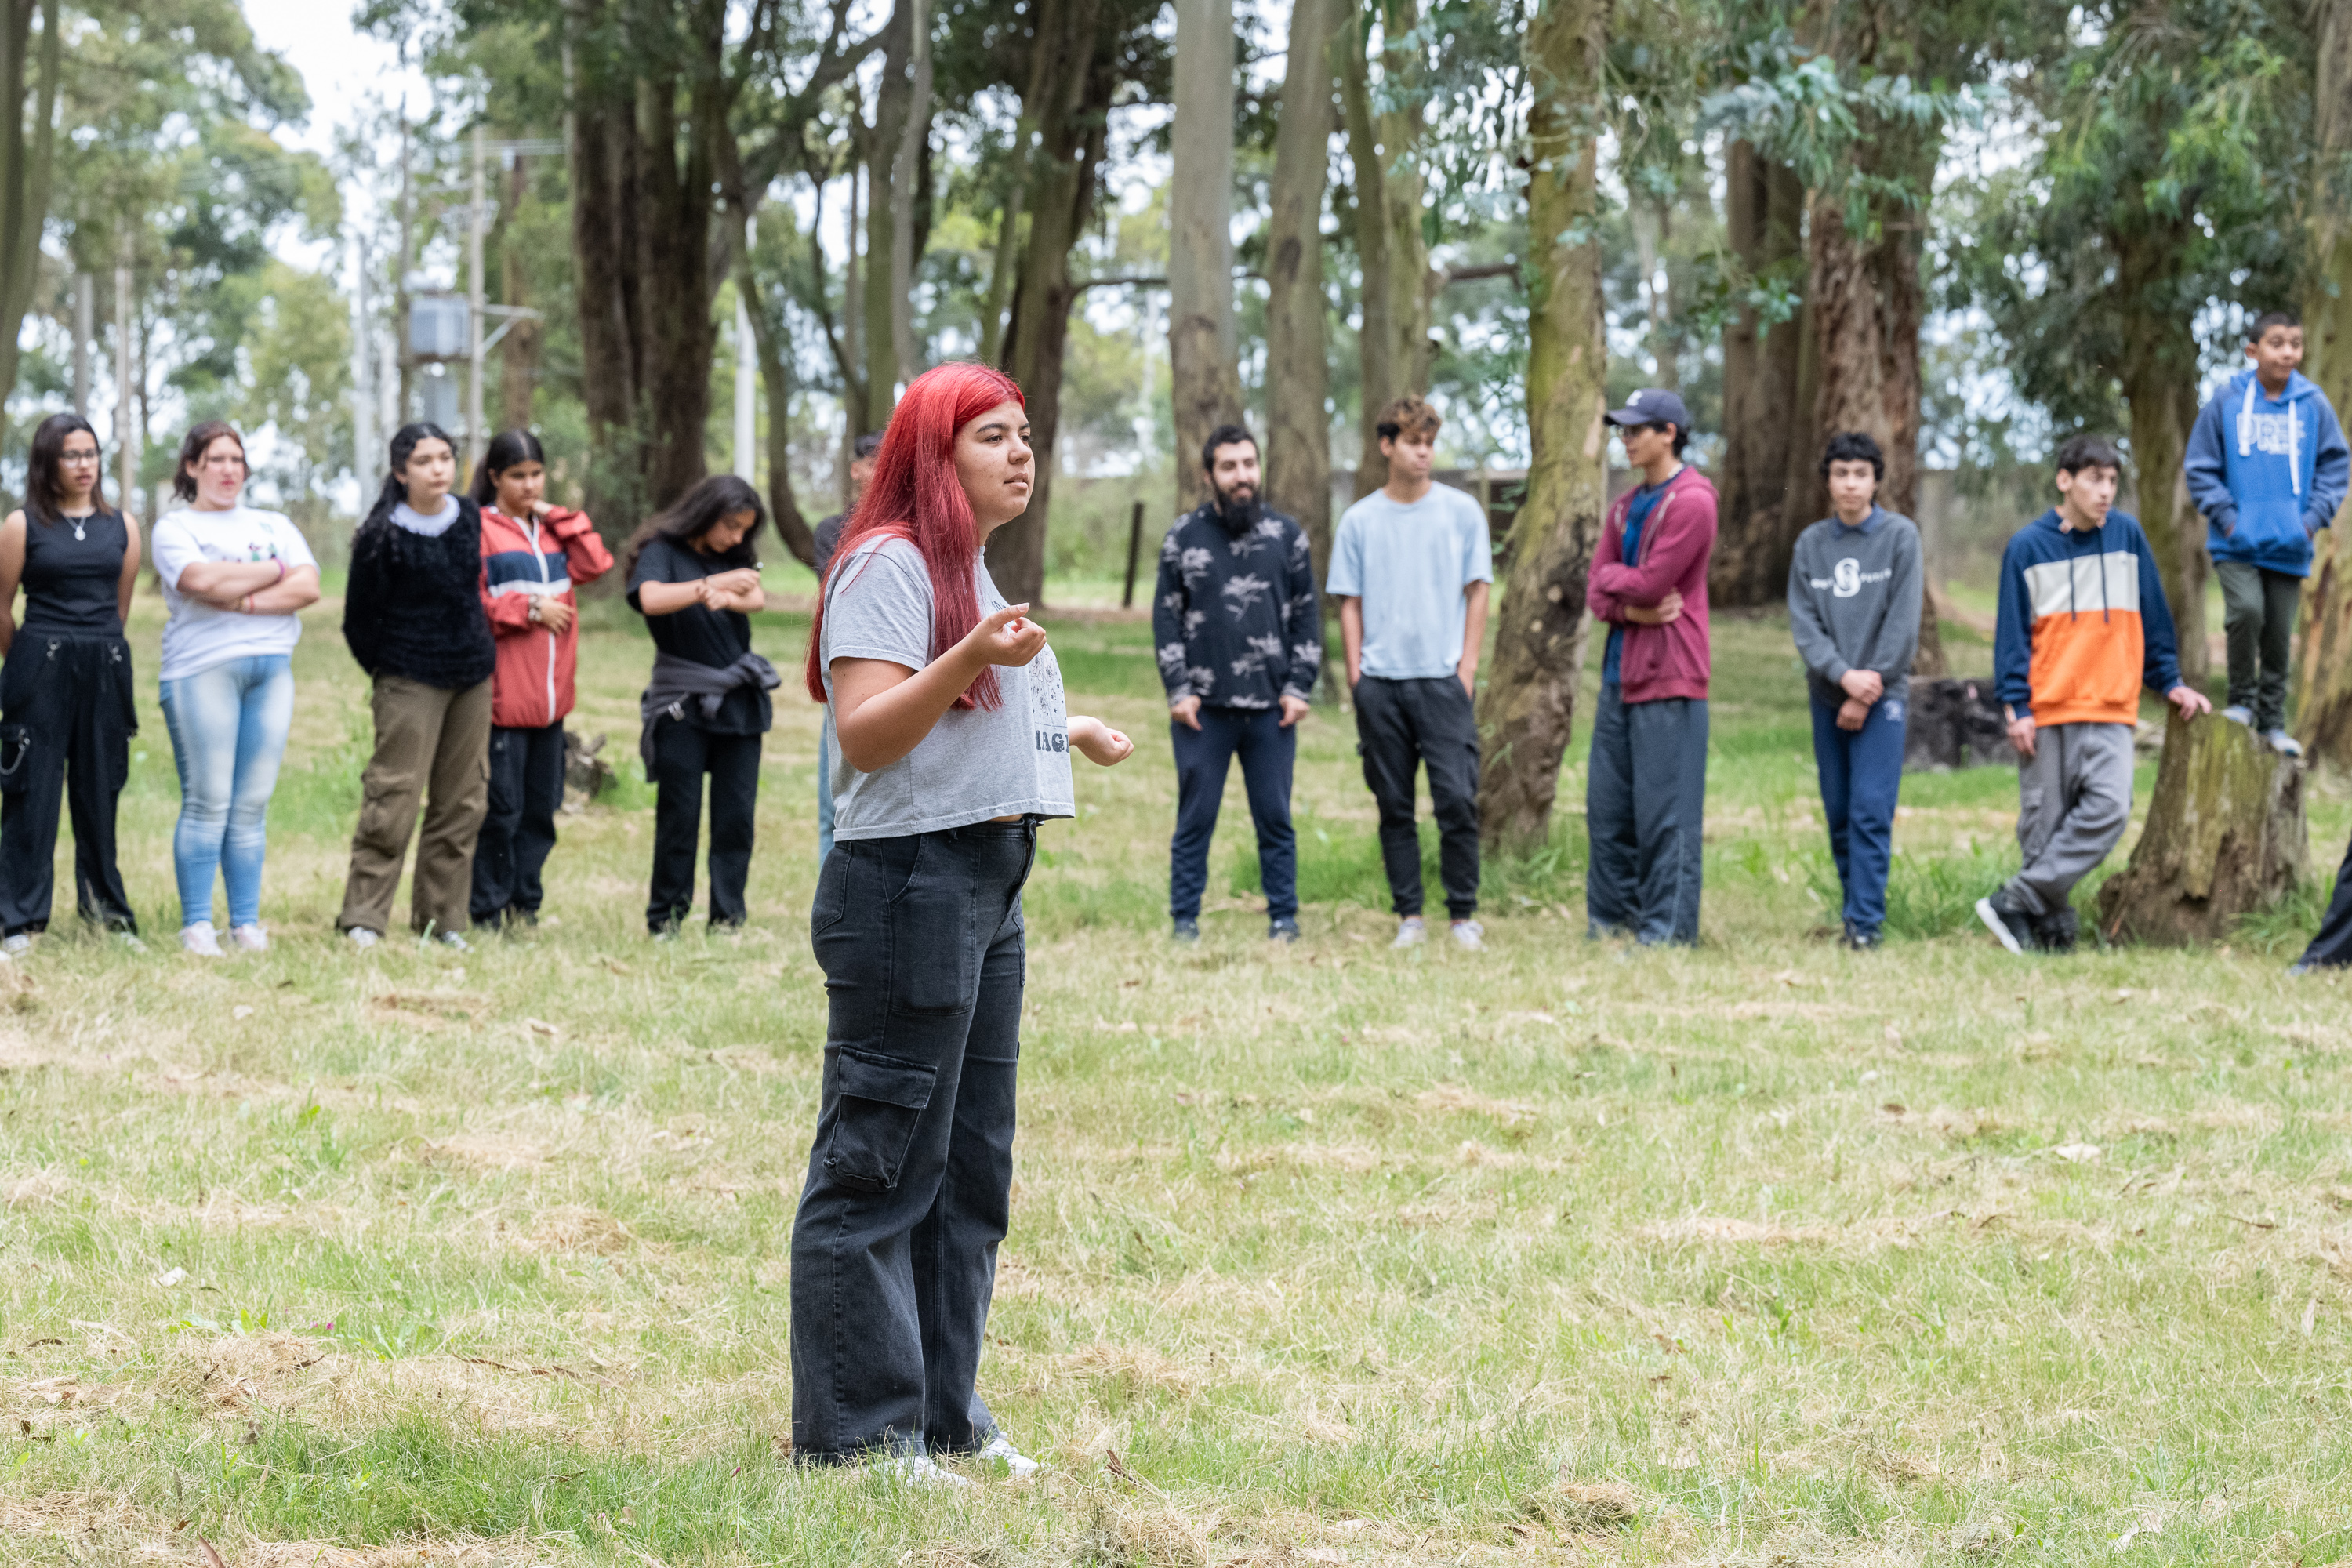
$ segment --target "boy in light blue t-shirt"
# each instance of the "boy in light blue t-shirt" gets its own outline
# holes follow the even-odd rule
[[[1441,838],[1440,866],[1454,942],[1467,949],[1481,947],[1482,929],[1475,918],[1479,878],[1478,743],[1472,700],[1493,573],[1486,516],[1474,497],[1432,482],[1430,472],[1441,418],[1421,397],[1406,396],[1388,405],[1376,427],[1390,472],[1387,484],[1346,510],[1335,538],[1326,591],[1339,602],[1347,676],[1354,700],[1365,778],[1378,804],[1383,862],[1400,926],[1393,946],[1412,946],[1426,939],[1415,799],[1416,772],[1425,765]]]

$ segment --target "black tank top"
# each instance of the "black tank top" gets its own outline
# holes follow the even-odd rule
[[[119,637],[122,634],[118,592],[128,541],[127,528],[120,511],[100,510],[80,520],[57,516],[46,524],[26,514],[25,561],[22,578],[26,602],[22,628],[26,632],[64,636]]]

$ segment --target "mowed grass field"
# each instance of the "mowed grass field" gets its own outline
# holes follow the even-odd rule
[[[457,955],[397,940],[359,954],[331,933],[369,733],[364,686],[321,608],[299,653],[297,734],[273,815],[266,955],[201,963],[177,952],[168,844],[177,792],[152,682],[161,606],[142,591],[133,636],[147,695],[123,823],[127,878],[150,933],[144,955],[79,933],[65,876],[57,933],[0,976],[0,1563],[449,1563],[1116,1565],[1346,1563],[2327,1563],[2352,1554],[2352,1021],[2334,981],[2284,979],[2311,899],[2218,950],[2008,959],[1969,921],[1967,906],[2014,861],[2011,772],[1907,779],[1892,942],[1863,958],[1834,947],[1801,685],[1780,622],[1719,617],[1703,946],[1640,953],[1582,940],[1580,741],[1552,851],[1488,873],[1487,952],[1391,952],[1373,825],[1343,715],[1309,721],[1297,769],[1307,940],[1267,947],[1236,775],[1199,948],[1164,939],[1172,770],[1145,626],[1049,619],[1076,706],[1130,729],[1139,751],[1118,771],[1078,770],[1079,820],[1050,826],[1028,900],[1031,953],[1018,1184],[982,1386],[1042,1475],[949,1496],[790,1465],[787,1242],[818,1086],[824,997],[804,928],[814,876],[814,708],[788,689],[766,754],[749,930],[652,945],[643,932],[651,797],[635,773],[635,700],[651,645],[617,604],[591,605],[576,729],[608,733],[622,785],[563,824],[541,927]],[[2332,870],[2352,816],[2330,795],[2315,813],[2315,861]],[[761,649],[794,666],[805,624],[768,616]]]

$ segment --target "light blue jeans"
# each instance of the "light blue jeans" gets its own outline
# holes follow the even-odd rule
[[[215,870],[226,879],[231,928],[257,923],[266,841],[266,814],[286,746],[293,706],[294,684],[288,655],[238,658],[161,685],[161,703],[173,742],[183,801],[173,844],[184,926],[211,920]]]

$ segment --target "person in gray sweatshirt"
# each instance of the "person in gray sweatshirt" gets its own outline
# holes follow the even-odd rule
[[[1885,465],[1882,449],[1867,434],[1846,432],[1829,439],[1821,464],[1831,496],[1833,515],[1810,525],[1796,542],[1788,592],[1792,635],[1808,671],[1815,754],[1831,846],[1843,892],[1843,942],[1864,952],[1879,946],[1905,745],[1908,674],[1918,639],[1923,588],[1921,548],[1914,522],[1874,503]]]

